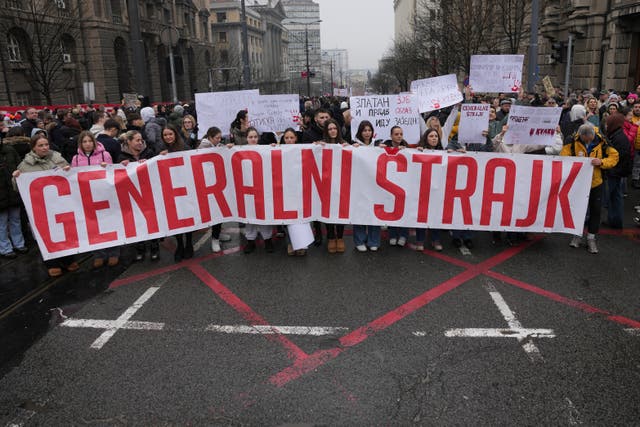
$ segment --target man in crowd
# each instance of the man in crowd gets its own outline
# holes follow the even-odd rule
[[[37,123],[38,113],[35,108],[29,107],[25,112],[25,117],[20,123],[21,127],[23,128],[26,135],[30,137],[33,129],[37,127]]]
[[[315,111],[314,116],[314,120],[309,127],[303,134],[302,143],[311,143],[323,140],[323,134],[325,122],[330,118],[330,112],[326,109],[320,108]]]

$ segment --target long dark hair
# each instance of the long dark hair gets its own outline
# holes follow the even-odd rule
[[[242,120],[246,119],[248,114],[246,110],[239,110],[237,114],[235,119],[234,120],[231,124],[231,129],[236,128],[240,129],[241,125],[241,120]]]
[[[169,152],[181,151],[185,149],[184,141],[180,133],[174,125],[169,124],[163,128],[161,134],[162,140],[164,144],[164,131],[168,129],[174,133],[175,139],[173,144],[165,144]]]
[[[438,129],[434,128],[428,128],[424,133],[419,142],[419,146],[423,148],[442,150],[443,148],[441,138]],[[436,146],[435,147],[431,147],[428,143],[428,136],[433,132],[435,132],[438,137],[438,142]]]
[[[280,144],[285,144],[285,142],[284,138],[287,133],[293,133],[296,138],[296,144],[298,141],[298,135],[294,129],[290,127],[291,128],[287,128],[283,133],[280,139]]]
[[[208,140],[208,138],[212,138],[219,134],[223,133],[222,132],[218,127],[210,127],[207,131],[207,132],[205,136]]]
[[[341,127],[339,123],[334,119],[331,118],[326,121],[324,125],[323,134],[323,138],[325,142],[330,143],[336,143],[341,144],[345,142],[342,137]],[[335,141],[331,140],[328,133],[328,129],[330,124],[334,124],[336,127],[338,132]]]
[[[374,129],[372,123],[369,121],[365,120],[361,122],[360,121],[356,135],[357,140],[364,143],[366,141],[363,141],[362,133],[365,129],[365,127],[369,127],[370,128],[372,132],[370,144],[374,142]]]

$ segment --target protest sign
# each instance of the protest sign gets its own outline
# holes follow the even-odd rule
[[[512,92],[518,92],[522,86],[522,72],[524,55],[472,55],[470,61],[470,69],[469,84],[474,92],[485,92],[496,93],[503,92],[507,93]]]
[[[542,80],[545,90],[547,96],[549,97],[553,97],[556,95],[556,91],[553,85],[549,76],[547,74]]]
[[[218,147],[159,155],[145,162],[73,168],[68,171],[54,170],[21,174],[16,181],[44,260],[67,255],[193,231],[223,222],[237,221],[258,224],[297,224],[317,220],[328,223],[452,229],[561,232],[581,234],[587,207],[593,169],[588,158],[488,153],[453,153],[407,149],[391,153],[380,147],[366,149],[336,145],[288,145],[279,147],[261,146]]]
[[[245,110],[249,111],[249,120],[251,116],[250,108],[253,104],[259,95],[259,89],[250,90],[219,92],[197,93],[195,95],[197,118],[198,116],[198,137],[203,138],[209,127],[215,126],[221,129],[223,135],[229,135],[231,124],[240,110]]]
[[[351,114],[352,119],[351,128],[352,140],[356,140],[356,135],[359,125],[362,121],[367,120],[371,122],[374,128],[374,139],[388,139],[392,126],[399,126],[403,129],[404,139],[411,144],[416,144],[420,138],[420,122],[421,118],[418,111],[416,97],[412,94],[403,94],[399,95],[376,95],[350,98]]]
[[[299,129],[299,121],[300,117],[299,106],[299,96],[295,94],[287,95],[261,95],[256,98],[249,108],[249,117],[251,126],[255,127],[260,133],[267,132],[281,132],[289,128]]]
[[[137,94],[135,93],[123,93],[123,98],[125,106],[125,107],[136,108],[137,108],[137,104],[139,100]]]
[[[349,95],[349,89],[346,88],[342,89],[338,88],[334,88],[333,91],[333,96],[342,97],[348,97]]]
[[[291,224],[287,226],[287,230],[291,245],[294,250],[306,249],[310,244],[314,242],[315,238],[310,223],[299,223],[297,224]]]
[[[483,131],[488,131],[489,114],[490,104],[461,104],[461,115],[458,130],[458,141],[463,144],[484,144],[487,138],[483,135]]]
[[[447,107],[461,102],[463,98],[458,86],[457,79],[455,74],[441,76],[413,81],[411,83],[411,92],[417,95],[419,112],[427,112]]]
[[[534,107],[513,105],[510,110],[507,123],[508,129],[504,136],[504,144],[510,144],[553,145],[554,136],[558,125],[562,109],[561,107]]]
[[[448,144],[450,135],[452,131],[458,112],[458,108],[454,107],[451,111],[444,124],[442,128],[442,144],[445,149]]]

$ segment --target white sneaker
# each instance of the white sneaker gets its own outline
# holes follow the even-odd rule
[[[378,247],[376,246],[372,246],[368,249],[371,251],[376,252],[378,249]]]
[[[359,252],[366,252],[367,250],[367,249],[366,245],[362,244],[361,245],[357,245],[356,248]]]
[[[593,254],[597,254],[598,252],[598,250],[595,239],[587,239],[587,249],[589,253]]]
[[[574,236],[571,241],[569,245],[571,247],[575,248],[579,248],[581,244],[582,240],[582,237],[580,236]]]
[[[221,249],[220,240],[216,239],[212,239],[211,242],[211,248],[214,253],[222,252],[221,251]]]
[[[231,236],[229,234],[221,232],[218,240],[222,242],[227,242],[231,240]]]
[[[389,244],[392,246],[396,246],[398,242],[399,241],[395,238],[391,238],[389,241]]]
[[[400,237],[397,242],[398,246],[403,247],[405,246],[406,242],[406,238],[404,237]]]
[[[418,251],[424,251],[424,245],[422,244],[418,244],[415,246],[415,250]]]

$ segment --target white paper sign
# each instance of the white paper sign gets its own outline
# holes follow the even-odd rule
[[[484,144],[486,141],[486,137],[481,133],[488,130],[489,114],[490,104],[461,104],[461,114],[458,133],[458,141],[463,144]]]
[[[349,90],[345,88],[343,89],[338,88],[334,88],[333,91],[333,96],[344,97],[348,97],[349,95]]]
[[[221,129],[223,135],[229,135],[231,124],[240,110],[249,110],[252,105],[259,95],[259,89],[252,90],[199,93],[195,93],[196,109],[198,120],[198,137],[203,138],[209,127],[215,126]],[[251,119],[251,114],[248,118]]]
[[[442,128],[442,144],[445,149],[448,144],[449,138],[458,113],[458,108],[454,107],[447,118]]]
[[[457,79],[455,74],[441,76],[413,81],[411,83],[411,92],[417,95],[419,112],[427,112],[447,107],[461,102],[463,98],[458,86]]]
[[[504,136],[504,144],[510,144],[553,145],[555,132],[558,125],[562,109],[561,107],[535,107],[512,105],[508,118],[508,129]]]
[[[255,127],[260,133],[267,132],[281,132],[289,128],[299,129],[299,118],[300,114],[299,107],[299,96],[295,94],[281,94],[277,95],[260,95],[249,108],[249,117],[251,126]]]
[[[352,122],[351,127],[352,139],[355,140],[359,124],[366,119],[371,122],[374,128],[374,139],[389,139],[391,128],[395,126],[399,126],[403,129],[404,139],[410,144],[417,144],[420,138],[420,122],[421,118],[418,110],[417,99],[414,94],[403,94],[399,95],[379,95],[356,97],[351,97],[350,101]]]
[[[306,249],[310,244],[314,242],[314,235],[310,223],[300,223],[296,224],[291,224],[287,226],[288,234],[293,250]]]
[[[506,93],[519,91],[522,85],[522,74],[524,55],[472,55],[470,61],[470,67],[469,84],[474,92]]]

